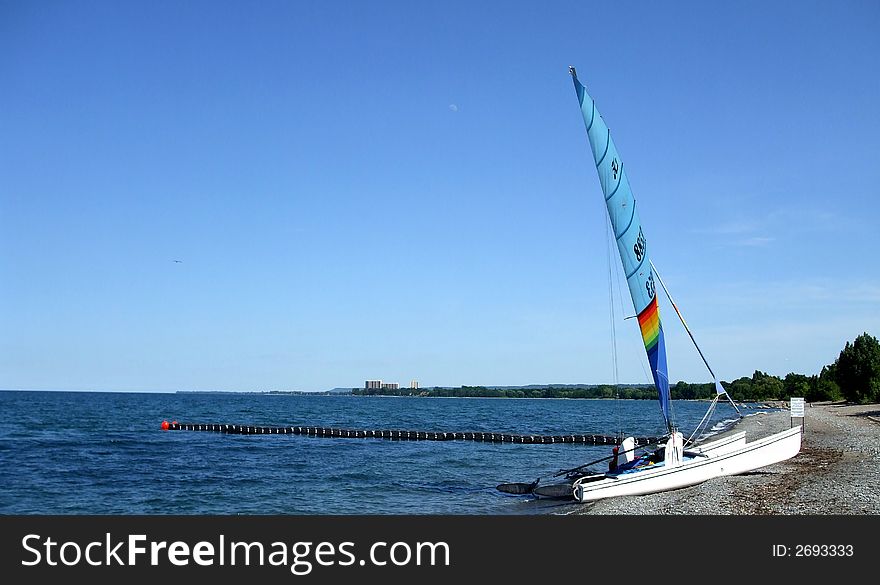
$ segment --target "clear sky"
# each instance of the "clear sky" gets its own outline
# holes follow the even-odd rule
[[[373,379],[430,385],[612,382],[605,207],[567,67],[574,64],[612,130],[636,197],[653,259],[718,375],[729,380],[758,370],[815,374],[863,330],[880,336],[880,230],[880,2],[329,2],[0,1],[0,6],[0,388],[152,391],[197,390],[323,390]],[[710,378],[662,296],[671,380],[704,381]],[[650,382],[636,323],[618,316],[619,382]]]

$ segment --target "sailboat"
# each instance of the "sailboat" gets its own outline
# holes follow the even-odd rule
[[[736,406],[713,371],[650,258],[647,242],[626,172],[608,128],[583,84],[579,80],[573,66],[569,70],[573,80],[610,222],[639,326],[668,438],[664,447],[641,457],[635,457],[632,439],[628,437],[615,451],[615,459],[622,454],[624,461],[603,474],[590,473],[573,476],[572,495],[577,501],[586,502],[616,496],[647,494],[695,485],[716,477],[743,473],[792,458],[800,452],[803,426],[798,425],[786,430],[748,443],[745,431],[698,446],[690,443],[709,418],[719,400],[724,397]],[[687,441],[676,425],[670,411],[670,394],[664,332],[659,310],[657,282],[661,286],[714,380],[716,395],[707,412]]]

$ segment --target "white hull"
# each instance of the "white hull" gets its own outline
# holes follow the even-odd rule
[[[671,490],[698,484],[716,477],[739,474],[789,459],[799,453],[801,447],[802,427],[798,426],[749,443],[745,443],[745,432],[688,450],[686,454],[693,453],[697,455],[674,466],[661,464],[613,475],[607,475],[604,479],[592,481],[577,480],[573,486],[573,497],[581,503],[611,497],[646,494]]]
[[[694,453],[718,455],[739,449],[746,445],[746,431],[741,431],[730,436],[687,449],[687,453]]]

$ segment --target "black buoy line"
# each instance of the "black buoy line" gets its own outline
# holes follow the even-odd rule
[[[244,435],[299,435],[326,438],[367,438],[393,440],[426,441],[448,441],[455,440],[499,443],[544,444],[573,443],[591,445],[619,444],[621,439],[615,436],[587,434],[543,435],[525,435],[483,432],[435,432],[400,430],[359,430],[309,426],[291,426],[279,427],[227,424],[205,424],[183,423],[163,421],[161,426],[163,430],[209,432]],[[634,437],[636,446],[642,446],[661,442],[661,437]]]

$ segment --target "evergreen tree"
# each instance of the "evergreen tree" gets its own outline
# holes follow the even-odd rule
[[[818,376],[812,376],[810,380],[811,386],[810,391],[807,396],[807,400],[811,402],[820,401],[838,401],[844,399],[836,380],[836,365],[832,364],[824,367]]]
[[[835,363],[836,369],[836,380],[845,398],[854,402],[864,403],[880,401],[880,342],[873,336],[863,332],[853,343],[847,342]]]

